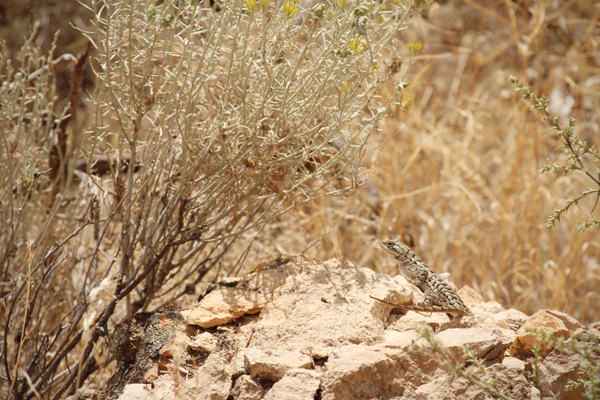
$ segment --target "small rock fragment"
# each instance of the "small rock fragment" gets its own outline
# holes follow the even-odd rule
[[[290,369],[282,379],[275,383],[265,396],[263,400],[278,400],[282,399],[291,400],[313,400],[320,385],[320,373],[312,370],[302,369]]]
[[[504,355],[505,350],[511,345],[512,340],[504,335],[500,329],[478,328],[470,328],[466,329],[449,329],[438,334],[438,339],[456,358],[462,362],[467,360],[461,349],[462,345],[474,353],[475,357],[487,360],[492,360],[499,357],[501,360]]]
[[[242,375],[236,380],[233,388],[230,395],[233,400],[258,400],[263,399],[265,392],[258,381],[250,375]]]
[[[221,286],[212,291],[203,298],[199,305],[192,309],[188,315],[187,323],[191,325],[196,325],[206,329],[219,325],[225,324],[246,314],[254,314],[258,312],[263,308],[267,301],[262,295],[257,292],[249,292],[232,287]]]
[[[189,345],[190,348],[196,351],[202,351],[200,352],[210,353],[214,351],[217,345],[217,340],[211,333],[207,332],[202,332],[194,337],[190,342]]]
[[[245,357],[246,368],[254,378],[262,380],[278,381],[286,374],[288,370],[295,368],[310,368],[312,365],[312,359],[308,356],[299,352],[280,350],[273,352],[265,351],[257,347],[253,347],[246,350]]]
[[[125,386],[122,394],[118,398],[118,400],[152,400],[156,398],[153,393],[149,385],[137,383],[132,383]]]
[[[585,327],[576,320],[567,314],[558,311],[546,310],[541,310],[529,318],[523,326],[517,331],[517,337],[511,346],[510,351],[510,355],[524,361],[533,357],[532,348],[537,345],[540,350],[540,355],[543,359],[551,352],[555,345],[546,340],[541,340],[536,332],[531,331],[531,329],[542,330],[547,334],[554,333],[555,338],[567,338],[578,329]]]

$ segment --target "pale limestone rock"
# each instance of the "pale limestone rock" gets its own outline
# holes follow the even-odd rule
[[[516,338],[517,337],[516,332],[515,333],[512,329],[498,328],[492,328],[499,330],[505,336],[510,340],[511,344]],[[507,355],[508,355],[510,347],[509,346],[506,350]]]
[[[263,400],[278,400],[282,399],[289,400],[314,400],[317,392],[320,386],[320,378],[321,374],[313,370],[301,369],[290,369],[282,379],[275,383],[265,396]]]
[[[459,347],[463,346],[474,352],[475,356],[486,360],[492,360],[498,357],[503,357],[506,349],[511,345],[512,341],[503,334],[500,329],[478,328],[468,328],[466,329],[451,329],[444,331],[437,335],[441,343],[446,346],[456,359],[463,362],[467,359]]]
[[[439,332],[448,326],[451,322],[446,313],[424,313],[411,311],[407,311],[405,315],[397,314],[391,315],[388,321],[388,329],[392,329],[398,331],[413,331],[415,326],[423,327],[428,326],[435,332]]]
[[[519,370],[517,371],[525,372],[526,364],[524,361],[518,359],[513,357],[507,356],[502,360],[502,364],[509,368]]]
[[[462,378],[452,380],[448,377],[441,377],[418,387],[411,398],[417,400],[457,400],[461,399],[478,400],[485,400],[485,395],[483,391],[477,391],[470,382]]]
[[[198,309],[180,312],[188,318],[188,327],[183,326],[158,352],[166,361],[160,373],[156,370],[152,392],[156,398],[183,400],[206,400],[313,399],[319,391],[322,400],[343,399],[374,399],[380,396],[395,400],[410,398],[433,399],[485,399],[485,393],[463,379],[450,380],[447,367],[426,349],[417,350],[414,345],[426,346],[427,342],[412,329],[416,323],[429,326],[440,333],[436,336],[458,359],[464,359],[458,347],[464,345],[486,360],[485,370],[498,378],[498,387],[509,392],[510,397],[529,399],[536,389],[525,377],[531,372],[531,365],[514,357],[504,356],[507,348],[517,335],[509,329],[509,321],[524,322],[528,317],[515,310],[505,310],[497,302],[486,302],[472,288],[464,287],[459,293],[476,315],[477,327],[457,329],[465,318],[450,321],[444,313],[413,313],[389,316],[392,307],[371,299],[369,295],[397,304],[413,303],[421,298],[421,292],[400,276],[392,278],[341,260],[314,263],[301,256],[286,257],[268,263],[237,281],[236,287],[218,285],[201,300],[200,307],[207,315],[198,319]],[[567,379],[576,379],[581,372],[572,358],[563,359],[556,348],[539,367],[548,383],[541,392],[545,395],[563,389]],[[545,316],[569,334],[581,325],[565,314],[547,311]],[[222,320],[214,330],[193,335],[199,329],[191,325],[212,324]],[[469,372],[477,373],[475,366],[467,366]],[[240,318],[235,324],[228,324],[233,318]],[[532,316],[527,322],[536,322]]]
[[[479,309],[477,310],[483,311],[490,314],[495,314],[500,313],[505,311],[505,309],[498,302],[492,301],[487,301],[489,302],[477,303],[474,308]]]
[[[297,274],[289,279],[271,295],[267,295],[273,300],[263,308],[260,319],[254,327],[249,346],[260,346],[267,342],[271,347],[288,350],[297,350],[317,358],[326,358],[334,347],[352,343],[372,344],[382,340],[386,322],[391,307],[369,297],[369,295],[386,300],[402,303],[412,301],[411,291],[387,276],[345,261],[333,259],[322,263],[299,269]]]
[[[189,336],[182,331],[177,330],[174,337],[171,342],[164,345],[160,348],[159,353],[161,356],[170,358],[179,356],[183,353],[182,350],[187,348],[190,344],[190,340]]]
[[[556,347],[544,360],[540,368],[540,380],[547,381],[542,386],[542,395],[550,397],[558,394],[557,400],[583,399],[583,392],[582,388],[566,391],[565,386],[572,381],[577,381],[580,377],[584,377],[580,367],[580,362],[578,356],[574,355],[561,354]]]
[[[481,321],[483,321],[483,326],[490,327],[496,326],[505,329],[510,329],[516,324],[524,324],[529,317],[525,314],[517,310],[513,309],[502,311],[496,313],[492,313],[488,311],[483,312],[487,317],[486,319],[480,318]]]
[[[256,292],[245,292],[233,287],[222,286],[215,289],[205,296],[198,306],[194,307],[187,316],[187,323],[191,325],[196,325],[205,328],[210,328],[219,325],[225,324],[236,318],[240,317],[246,314],[253,314],[259,312],[268,301],[263,296]]]
[[[453,379],[447,375],[433,380],[417,388],[413,398],[416,400],[456,400],[460,399],[479,400],[484,400],[491,397],[483,390],[476,388],[474,384],[465,378],[457,378]],[[493,379],[497,379],[496,388],[499,392],[503,391],[511,398],[527,400],[531,398],[531,385],[524,375],[524,368],[515,367],[511,361],[506,364],[502,363],[495,363],[486,369],[489,376],[487,380],[490,385]],[[476,366],[468,367],[467,372],[479,380],[483,381],[483,376],[478,372]]]
[[[458,295],[460,296],[462,301],[467,305],[471,305],[483,303],[485,302],[484,298],[472,288],[466,285],[458,291]]]
[[[258,379],[264,379],[272,381],[278,381],[285,375],[287,371],[296,368],[311,368],[312,364],[312,359],[308,356],[297,351],[289,351],[277,349],[272,351],[266,351],[257,347],[246,348],[245,357],[246,370],[254,377]]]
[[[339,347],[332,351],[328,357],[328,361],[345,358],[350,358],[357,354],[362,352],[369,351],[369,346],[361,345],[346,345]]]
[[[233,364],[231,363],[232,355],[228,349],[220,349],[210,354],[200,370],[197,370],[195,376],[185,380],[196,389],[202,388],[202,395],[195,398],[197,399],[222,399],[226,400],[231,389],[232,383]],[[239,345],[239,343],[232,343],[232,346]]]
[[[501,392],[503,389],[510,398],[527,400],[531,398],[531,384],[527,378],[528,374],[525,363],[515,358],[510,357],[506,357],[503,362],[494,364],[487,368],[488,373],[493,377],[495,376],[498,380],[497,387]]]
[[[568,348],[570,342],[576,337],[571,337],[564,345],[555,347],[543,361],[540,367],[540,380],[545,381],[542,386],[542,395],[550,397],[557,395],[557,400],[572,400],[583,399],[584,389],[581,387],[566,391],[567,384],[574,382],[582,378],[587,379],[585,371],[581,365],[581,361],[578,355],[570,354],[564,354],[562,348]],[[578,340],[578,347],[583,347],[590,345]],[[580,329],[576,334],[586,334]]]
[[[547,310],[549,314],[561,320],[569,331],[572,333],[576,332],[579,329],[583,329],[586,327],[574,318],[567,314],[559,311],[553,310]]]
[[[544,330],[547,334],[554,333],[555,337],[566,339],[578,329],[585,327],[572,317],[562,312],[549,310],[541,310],[529,318],[523,326],[517,331],[517,336],[510,349],[510,355],[523,360],[533,357],[532,347],[536,345],[540,348],[540,356],[543,358],[547,356],[553,348],[551,344],[545,341],[539,339],[537,333],[528,331],[528,329],[534,328],[538,330]]]
[[[420,385],[425,383],[431,379],[430,375],[435,375],[443,370],[440,365],[427,350],[413,350],[413,344],[425,344],[424,339],[420,338],[416,332],[412,331],[399,332],[395,331],[388,331],[383,342],[372,346],[356,345],[348,345],[335,350],[325,364],[325,368],[321,383],[321,395],[323,400],[330,399],[348,399],[375,398],[379,396],[384,396],[390,399],[412,393]]]
[[[202,368],[195,371],[195,375],[188,378],[181,375],[180,371],[167,374],[163,374],[153,381],[154,388],[153,389],[159,399],[196,400],[227,400],[231,389],[231,375],[226,372],[231,368],[226,365],[217,365],[214,358],[210,361],[210,355],[209,358]]]
[[[398,284],[402,286],[410,286],[415,295],[422,295],[422,292],[415,286],[410,283],[404,276],[400,274],[393,277],[392,280],[396,282]]]
[[[424,349],[418,350],[413,347],[413,343],[418,346],[427,347],[425,339],[420,338],[417,333],[413,331],[416,340],[406,343],[411,339],[407,334],[410,332],[403,332],[399,335],[406,335],[405,337],[396,337],[392,341],[370,346],[371,349],[379,351],[391,359],[400,363],[402,372],[401,372],[403,379],[407,382],[406,390],[409,391],[431,380],[433,376],[443,373],[444,368],[435,358],[429,350]]]
[[[413,345],[425,345],[426,343],[425,339],[421,338],[418,333],[414,330],[409,330],[400,332],[395,330],[387,329],[384,335],[384,340],[382,345],[388,348],[395,348],[405,350],[410,350]]]
[[[508,309],[500,314],[508,320],[511,320],[521,324],[525,324],[525,323],[529,317],[528,315],[518,310],[514,309]]]
[[[250,375],[242,375],[236,380],[231,392],[231,396],[233,400],[259,400],[264,398],[265,392],[258,381]]]
[[[232,377],[234,370],[236,349],[240,348],[241,343],[233,334],[223,333],[220,339],[220,344],[206,359],[203,363],[195,368],[191,364],[181,365],[176,368],[173,363],[168,366],[168,373],[163,373],[153,381],[155,393],[160,393],[159,398],[164,398],[182,400],[227,400],[232,386]]]
[[[158,400],[154,392],[150,387],[150,385],[138,383],[133,383],[125,386],[123,393],[118,397],[118,400]]]
[[[196,335],[189,343],[189,347],[196,351],[199,351],[209,353],[213,352],[216,348],[217,344],[217,338],[212,334],[208,332],[203,332]]]
[[[369,399],[383,396],[390,397],[402,395],[407,384],[404,378],[406,371],[402,363],[393,359],[378,351],[368,350],[360,350],[347,356],[330,360],[325,364],[326,370],[321,379],[321,400]]]

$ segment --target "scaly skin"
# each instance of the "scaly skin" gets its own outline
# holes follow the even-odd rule
[[[463,302],[456,292],[431,269],[407,246],[395,238],[394,240],[380,241],[382,248],[396,260],[400,266],[401,273],[411,283],[420,289],[424,294],[423,300],[413,305],[397,305],[398,308],[424,312],[446,312],[451,318],[462,316],[466,316],[473,317],[472,312]]]

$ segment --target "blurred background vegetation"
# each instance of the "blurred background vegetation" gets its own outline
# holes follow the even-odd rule
[[[600,243],[597,230],[577,231],[576,225],[589,220],[595,197],[570,210],[552,230],[546,228],[553,210],[563,208],[566,198],[573,198],[591,185],[584,176],[539,172],[547,163],[566,160],[560,139],[538,111],[530,111],[531,103],[522,101],[508,77],[514,75],[536,92],[549,96],[549,111],[564,126],[570,116],[577,120],[576,132],[581,139],[597,146],[600,138],[600,24],[600,4],[583,0],[562,1],[487,1],[453,0],[435,2],[402,33],[406,42],[415,39],[423,41],[409,89],[416,93],[415,106],[405,113],[399,111],[387,119],[381,135],[373,138],[373,150],[367,160],[372,175],[363,190],[346,199],[324,199],[286,217],[277,231],[267,234],[255,252],[258,261],[265,253],[298,251],[331,229],[308,253],[317,258],[344,257],[384,273],[398,273],[374,243],[379,238],[398,237],[412,244],[427,264],[439,272],[449,272],[459,288],[468,284],[489,300],[499,301],[505,308],[516,308],[530,314],[545,308],[565,311],[587,324],[600,319],[600,309],[594,305],[600,300]],[[297,232],[293,236],[286,233],[290,226]]]
[[[360,189],[346,195],[322,197],[295,208],[256,230],[245,232],[223,254],[217,267],[180,283],[183,289],[173,298],[176,306],[188,307],[196,303],[200,286],[213,278],[245,273],[260,263],[284,254],[301,252],[318,259],[342,257],[385,274],[398,274],[395,264],[378,249],[377,240],[397,237],[409,244],[437,273],[449,272],[457,286],[470,285],[487,299],[530,314],[545,308],[561,310],[588,324],[600,320],[600,242],[596,229],[577,230],[576,225],[588,219],[595,199],[586,199],[578,208],[572,207],[554,228],[547,230],[548,218],[565,204],[565,198],[573,198],[590,186],[584,177],[574,174],[539,172],[549,162],[563,162],[567,156],[559,149],[562,140],[521,97],[509,79],[512,74],[536,92],[549,95],[549,110],[564,125],[570,116],[577,119],[576,131],[581,139],[597,145],[600,137],[600,6],[589,0],[483,0],[434,1],[430,7],[414,13],[410,27],[398,33],[400,42],[423,41],[423,46],[407,79],[411,83],[404,91],[404,100],[415,94],[414,106],[407,110],[393,105],[377,130],[370,135],[362,162],[369,177]],[[88,32],[93,14],[74,0],[39,1],[5,0],[0,3],[0,35],[4,59],[22,59],[22,47],[33,31],[35,44],[47,55],[56,37],[55,57],[69,52],[76,56],[85,52],[89,41],[73,26]],[[89,64],[83,73],[77,116],[68,129],[82,129],[90,121],[88,96],[97,86]],[[54,111],[59,113],[68,103],[73,63],[62,63],[54,70],[57,103]],[[403,52],[387,55],[386,65],[396,74],[378,90],[383,99],[392,96],[409,57],[408,47]],[[64,286],[76,296],[79,275],[61,277],[70,282]],[[92,233],[79,236],[89,250],[95,246]],[[104,245],[116,245],[117,237],[108,235]],[[5,302],[0,313],[6,318],[7,311]],[[403,63],[402,68],[393,68],[393,63]],[[92,67],[95,49],[90,53]],[[74,307],[74,302],[60,307]]]

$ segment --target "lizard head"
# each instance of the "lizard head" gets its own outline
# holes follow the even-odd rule
[[[415,253],[406,245],[397,239],[387,240],[380,241],[381,247],[389,254],[401,262],[410,261],[414,260],[416,257]]]

